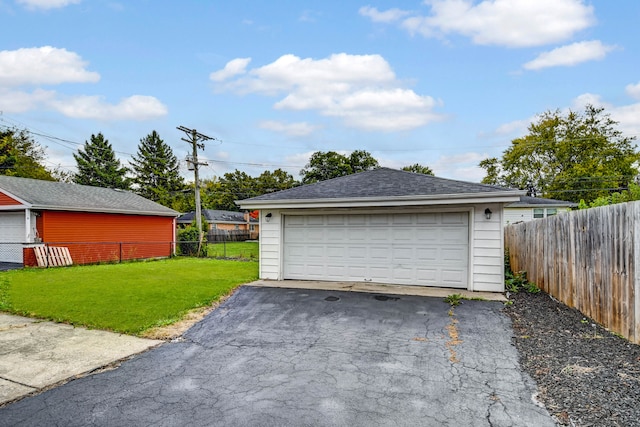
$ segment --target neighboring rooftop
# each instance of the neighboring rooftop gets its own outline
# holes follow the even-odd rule
[[[519,192],[517,190],[494,186],[447,179],[428,175],[387,168],[379,168],[372,170],[358,173],[263,195],[243,200],[242,202],[255,201],[307,200],[318,199],[347,199],[414,196],[440,196],[466,194],[506,193]]]
[[[507,207],[519,208],[532,207],[542,207],[546,206],[555,207],[576,207],[579,205],[574,202],[543,198],[528,196],[521,196],[520,201],[514,202],[506,206]]]
[[[13,198],[23,202],[31,209],[112,213],[119,213],[145,215],[145,214],[161,216],[178,216],[180,213],[129,191],[68,183],[48,181],[0,175],[0,191]]]
[[[208,223],[246,223],[245,217],[243,212],[220,210],[202,209],[202,215]],[[181,215],[177,220],[178,223],[192,223],[195,218],[195,212],[191,212]],[[259,223],[258,219],[250,217],[250,223]]]

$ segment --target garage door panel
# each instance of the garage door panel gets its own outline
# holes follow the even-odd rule
[[[391,258],[389,248],[385,247],[370,247],[369,250],[369,258],[375,263],[382,263],[380,262],[386,263],[391,261]]]
[[[444,284],[455,286],[456,285],[460,285],[467,281],[464,272],[460,270],[442,270],[442,274],[441,279]]]
[[[449,213],[445,215],[441,215],[441,223],[444,225],[452,224],[459,225],[468,224],[468,213]]]
[[[371,241],[388,241],[389,239],[390,234],[388,229],[384,228],[369,228],[369,232],[368,236]]]
[[[307,216],[291,216],[287,217],[287,225],[293,226],[298,225],[306,225],[309,217]]]
[[[409,266],[405,266],[401,265],[393,267],[393,279],[401,281],[403,283],[413,280],[414,276],[414,269]]]
[[[411,225],[412,223],[412,218],[411,214],[393,214],[392,217],[391,225]]]
[[[427,286],[467,287],[468,275],[468,228],[469,212],[456,213],[411,213],[336,215],[286,216],[284,234],[284,278],[293,279],[362,281]]]
[[[366,241],[368,237],[367,229],[365,228],[350,228],[346,230],[346,236],[347,234],[349,240],[352,241]]]
[[[323,241],[324,239],[324,234],[325,234],[323,229],[315,229],[313,228],[308,230],[305,237],[305,241],[310,242],[319,241]]]
[[[340,260],[345,258],[346,253],[347,249],[345,247],[341,246],[331,245],[333,246],[327,246],[327,258],[332,259]]]
[[[306,254],[307,258],[312,259],[324,259],[325,255],[325,251],[324,247],[318,246],[309,246]]]
[[[443,261],[449,261],[458,262],[461,260],[466,261],[467,255],[466,257],[467,251],[462,248],[442,248],[440,251],[440,259]]]
[[[420,281],[424,281],[435,284],[437,281],[438,274],[438,270],[434,268],[430,268],[416,267],[416,279]]]
[[[345,220],[345,216],[343,215],[329,215],[325,217],[327,218],[326,223],[328,225],[345,225],[346,221]]]
[[[415,231],[411,228],[396,228],[391,228],[391,235],[393,241],[413,241],[415,238]]]
[[[414,259],[414,252],[413,248],[407,248],[409,247],[401,248],[397,248],[397,247],[392,250],[393,256],[392,261],[395,263],[399,263],[404,262],[409,263],[413,263]]]
[[[339,242],[346,242],[348,241],[348,237],[345,232],[344,230],[327,229],[325,233],[328,242],[336,243]]]
[[[367,259],[367,250],[366,246],[347,246],[346,259],[351,262],[361,262]]]
[[[373,215],[369,216],[369,224],[374,226],[378,225],[389,225],[390,223],[389,215],[383,214],[379,214],[377,215]]]
[[[351,226],[359,226],[366,225],[367,221],[367,216],[363,215],[349,215],[347,218],[347,223]]]
[[[435,248],[418,248],[416,251],[416,259],[418,264],[434,262],[438,260],[439,250]]]
[[[417,224],[424,225],[434,225],[438,223],[439,215],[441,214],[431,213],[423,213],[421,214],[417,214]]]

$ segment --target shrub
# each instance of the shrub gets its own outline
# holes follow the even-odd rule
[[[506,290],[512,293],[516,293],[523,290],[529,293],[539,293],[540,291],[536,284],[532,283],[527,280],[527,271],[513,272],[511,268],[509,254],[508,250],[506,250],[504,262],[505,270],[504,274],[505,276],[505,286]]]
[[[188,226],[178,231],[178,252],[180,255],[195,256],[206,256],[206,245],[203,244],[200,251],[200,254],[198,254],[198,247],[199,233],[197,227]]]

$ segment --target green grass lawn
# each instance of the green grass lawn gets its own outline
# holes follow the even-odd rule
[[[209,257],[223,258],[234,258],[258,260],[258,242],[228,242],[224,243],[207,243],[207,252]]]
[[[182,318],[189,310],[211,304],[241,284],[256,280],[258,276],[258,263],[194,258],[176,258],[164,260],[118,264],[42,269],[31,269],[0,272],[0,310],[22,315],[131,334],[138,334],[152,327],[170,324]]]

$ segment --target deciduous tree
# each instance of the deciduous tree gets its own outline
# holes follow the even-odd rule
[[[554,198],[578,202],[583,199],[588,203],[599,197],[606,197],[611,193],[628,187],[638,174],[637,163],[640,157],[633,142],[635,137],[625,136],[617,128],[617,123],[601,108],[587,105],[583,113],[570,111],[566,114],[557,111],[549,111],[539,115],[538,120],[530,125],[528,135],[513,140],[510,147],[504,152],[501,159],[493,158],[483,160],[479,165],[487,171],[484,183],[528,190],[531,195]]]
[[[326,180],[368,170],[374,169],[379,167],[378,161],[368,152],[363,150],[355,150],[348,157],[333,151],[323,152],[319,151],[312,154],[308,164],[300,172],[303,184],[307,184]]]
[[[19,131],[15,129],[0,130],[0,174],[19,177],[55,181],[56,179],[51,171],[42,164],[45,157],[45,153],[43,148],[38,143],[32,139],[26,131]]]
[[[409,172],[422,174],[429,175],[433,176],[434,174],[432,170],[427,166],[424,166],[420,164],[416,163],[415,164],[403,167],[402,170]]]

